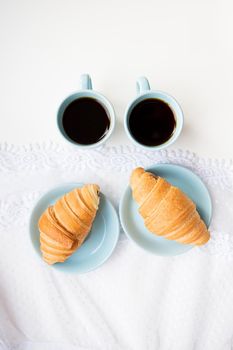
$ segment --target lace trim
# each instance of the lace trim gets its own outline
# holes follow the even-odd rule
[[[14,173],[24,171],[32,171],[41,170],[47,168],[58,168],[74,171],[89,168],[97,171],[102,169],[120,172],[124,172],[138,165],[148,166],[154,163],[172,163],[181,164],[193,170],[208,182],[232,189],[233,189],[233,160],[217,159],[205,159],[190,151],[184,151],[179,149],[175,150],[148,151],[135,146],[103,146],[97,149],[89,150],[83,150],[72,147],[59,145],[55,143],[41,144],[30,144],[26,146],[15,146],[4,143],[0,145],[0,172]]]

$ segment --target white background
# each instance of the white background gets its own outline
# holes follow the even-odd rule
[[[3,147],[0,176],[0,229],[1,233],[0,254],[1,259],[0,268],[1,293],[0,304],[0,349],[31,350],[57,349],[165,350],[233,350],[233,284],[232,261],[233,254],[232,223],[232,168],[226,163],[202,162],[191,156],[184,158],[172,155],[170,159],[183,163],[202,177],[211,191],[215,209],[211,232],[212,238],[209,244],[201,249],[193,249],[186,254],[166,259],[146,253],[128,240],[122,240],[109,261],[100,268],[88,274],[70,276],[44,266],[31,247],[28,234],[28,215],[35,200],[34,195],[59,183],[94,179],[116,204],[127,181],[129,169],[140,159],[140,154],[110,152],[108,158],[101,153],[96,152],[96,159],[83,158],[84,168],[78,161],[79,157],[68,152],[60,154],[52,149],[47,153],[32,147],[32,151],[17,151]],[[135,95],[135,82],[137,77],[143,75],[148,77],[153,88],[163,90],[175,96],[182,106],[185,116],[185,127],[175,147],[191,150],[207,157],[232,158],[233,148],[233,39],[233,1],[217,0],[101,0],[0,0],[0,142],[21,144],[53,140],[62,141],[56,129],[56,109],[66,96],[79,88],[79,75],[87,72],[92,76],[94,88],[106,95],[112,102],[116,110],[118,124],[110,142],[117,144],[129,142],[124,132],[122,123],[125,106]]]
[[[194,0],[158,1],[119,0],[115,1],[66,0],[61,1],[49,0],[34,1],[30,0],[0,0],[0,141],[19,144],[38,141],[61,140],[56,128],[55,119],[57,109],[61,101],[69,94],[79,88],[79,77],[81,73],[88,73],[92,76],[94,88],[107,96],[115,107],[118,123],[111,142],[115,144],[129,142],[124,132],[122,123],[124,111],[128,102],[135,96],[135,81],[138,76],[144,75],[148,77],[152,88],[166,91],[175,96],[183,107],[185,118],[185,128],[175,147],[191,150],[205,156],[216,157],[232,157],[233,140],[232,136],[233,120],[233,43],[232,39],[233,25],[232,16],[233,6],[231,1]]]

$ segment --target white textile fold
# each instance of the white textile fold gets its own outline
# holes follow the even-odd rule
[[[233,347],[233,161],[205,160],[190,152],[178,150],[169,150],[157,152],[145,151],[133,146],[104,147],[87,151],[51,144],[42,145],[36,144],[20,147],[4,144],[0,146],[0,341],[0,349],[31,350],[116,350],[229,350]],[[96,182],[117,208],[131,170],[137,165],[148,166],[159,162],[181,164],[192,170],[200,176],[209,188],[214,206],[214,214],[211,226],[212,240],[202,248],[196,248],[181,256],[166,258],[152,255],[142,250],[127,239],[123,233],[113,255],[103,266],[92,272],[82,275],[64,274],[48,266],[37,258],[29,240],[28,224],[31,208],[40,195],[52,187],[64,182]]]

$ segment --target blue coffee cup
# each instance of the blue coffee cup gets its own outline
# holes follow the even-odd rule
[[[169,146],[175,142],[181,133],[184,121],[183,113],[181,108],[175,98],[168,94],[164,92],[155,90],[151,90],[147,77],[139,77],[136,83],[137,97],[133,101],[129,103],[126,110],[124,120],[124,125],[126,133],[131,141],[132,140],[135,144],[140,146],[146,149],[156,150],[160,150],[165,148]],[[162,144],[150,146],[142,144],[135,138],[130,129],[129,122],[130,116],[133,110],[138,104],[147,99],[155,99],[160,100],[164,102],[169,106],[173,113],[175,120],[175,127],[173,132],[168,140]]]
[[[107,98],[98,92],[92,89],[92,82],[90,76],[87,74],[83,74],[80,79],[81,81],[81,89],[78,91],[68,96],[61,104],[58,110],[57,115],[57,122],[58,130],[65,140],[77,147],[84,148],[84,149],[97,147],[101,145],[107,141],[111,135],[114,129],[115,125],[115,114],[114,109],[112,105]],[[95,143],[87,144],[82,144],[78,143],[69,137],[66,132],[63,126],[63,119],[64,113],[67,107],[74,101],[75,101],[81,98],[91,98],[98,102],[105,110],[109,118],[110,125],[108,130],[101,140],[100,140]]]

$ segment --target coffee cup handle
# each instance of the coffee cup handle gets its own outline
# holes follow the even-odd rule
[[[89,74],[82,74],[80,78],[81,82],[81,89],[84,90],[90,90],[92,89],[92,85],[91,76],[90,78]]]
[[[137,94],[141,94],[146,92],[146,91],[150,90],[150,87],[148,79],[145,77],[139,77],[136,82],[136,86]]]

